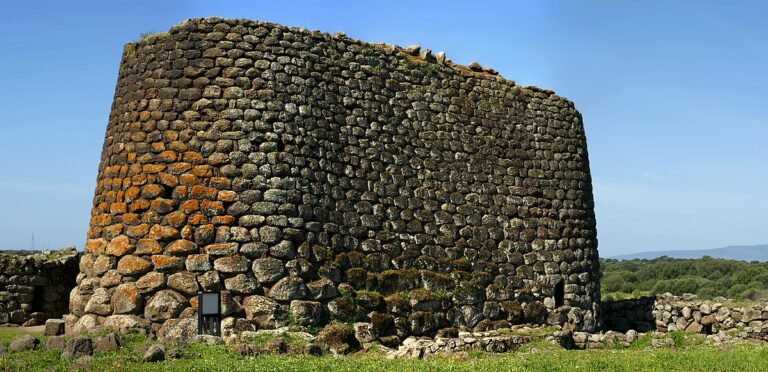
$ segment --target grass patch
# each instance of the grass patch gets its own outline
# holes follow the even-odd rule
[[[732,350],[722,351],[715,346],[698,342],[679,332],[672,332],[667,336],[675,340],[675,347],[670,349],[647,350],[651,340],[650,335],[642,336],[629,349],[585,350],[564,350],[543,340],[535,341],[523,346],[519,351],[501,354],[489,354],[476,350],[450,355],[441,355],[420,360],[410,359],[389,360],[378,350],[370,350],[339,358],[331,356],[314,357],[299,355],[266,355],[242,357],[229,346],[194,343],[183,348],[182,358],[155,363],[141,363],[143,349],[154,342],[136,334],[123,336],[125,347],[115,352],[95,354],[92,361],[84,363],[59,359],[59,353],[39,350],[0,355],[0,366],[7,370],[54,371],[87,370],[154,371],[211,371],[215,370],[238,371],[264,370],[277,371],[368,371],[401,371],[408,370],[431,371],[558,371],[591,370],[606,371],[702,371],[715,369],[721,371],[757,371],[768,370],[768,346],[754,345],[746,342],[737,344]],[[257,344],[265,344],[276,337],[284,337],[289,345],[303,345],[306,341],[286,335],[261,335],[250,342]],[[11,332],[3,330],[3,340],[26,332]],[[175,345],[167,345],[168,350]]]

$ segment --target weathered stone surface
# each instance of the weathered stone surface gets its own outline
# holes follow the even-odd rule
[[[23,335],[13,340],[10,344],[8,349],[14,352],[30,350],[36,349],[40,343],[39,339],[33,336],[29,335]]]
[[[137,256],[129,255],[121,258],[117,265],[117,272],[123,275],[133,276],[142,274],[146,273],[152,269],[152,262]]]
[[[98,325],[98,319],[96,315],[92,314],[86,314],[79,318],[73,326],[71,331],[75,334],[82,334],[87,333],[93,330],[95,330]]]
[[[261,258],[253,261],[252,270],[259,283],[272,283],[277,281],[285,275],[285,264],[280,260],[273,258]]]
[[[269,291],[269,297],[278,300],[284,301],[302,299],[306,297],[307,291],[303,279],[296,277],[290,276],[282,279],[275,284]]]
[[[59,319],[48,319],[45,323],[45,329],[44,334],[47,336],[56,336],[61,335],[65,333],[65,324],[63,320]]]
[[[307,326],[313,326],[318,324],[321,320],[323,309],[322,304],[318,302],[294,300],[290,304],[290,311],[294,320],[298,325]]]
[[[164,255],[154,255],[150,257],[154,266],[154,270],[161,272],[174,272],[182,270],[185,262],[183,258],[179,257],[170,256]]]
[[[107,352],[116,351],[123,346],[122,339],[118,334],[114,333],[110,333],[108,334],[97,338],[93,344],[93,352]]]
[[[160,322],[178,316],[183,308],[187,306],[187,299],[182,295],[172,290],[161,290],[154,295],[145,307],[144,314],[145,318],[154,322]]]
[[[213,271],[208,271],[196,277],[197,282],[202,290],[207,291],[215,291],[221,289],[221,282],[220,273]],[[233,283],[232,285],[234,288],[235,286]],[[240,277],[239,275],[234,278]],[[227,289],[234,290],[229,288]]]
[[[143,297],[140,296],[140,290],[136,283],[132,283],[124,283],[116,287],[111,298],[111,304],[114,314],[128,314],[139,313],[143,304]]]
[[[179,239],[169,244],[165,249],[168,254],[173,255],[182,256],[191,254],[196,253],[198,249],[196,244],[190,240]]]
[[[110,297],[108,291],[104,288],[96,288],[90,298],[86,304],[85,308],[85,312],[100,315],[107,315],[111,314],[112,310],[110,303]]]
[[[111,240],[107,245],[106,250],[106,254],[115,256],[120,257],[124,256],[133,252],[134,246],[130,242],[130,238],[124,235],[120,235]]]
[[[325,327],[315,338],[315,342],[321,347],[337,355],[346,354],[358,350],[360,346],[355,336],[354,330],[349,325],[338,323],[331,323]]]
[[[239,274],[231,278],[224,279],[224,287],[233,293],[244,294],[254,294],[257,288],[258,288],[258,284],[255,279],[244,274]]]
[[[61,355],[61,359],[77,359],[86,356],[91,356],[93,353],[93,346],[91,338],[84,336],[76,336],[66,342],[66,345]]]
[[[219,258],[214,261],[214,269],[221,272],[228,273],[240,273],[245,272],[249,269],[250,261],[246,257],[238,255],[234,255],[232,256],[227,256]]]
[[[161,344],[152,344],[145,353],[142,360],[145,362],[157,362],[165,360],[165,347]]]
[[[143,292],[151,292],[161,288],[165,286],[166,282],[166,276],[162,273],[155,271],[148,273],[141,277],[136,281],[136,287]]]
[[[103,325],[105,328],[109,328],[124,334],[134,332],[144,333],[148,326],[148,321],[135,315],[112,315],[105,318]]]
[[[200,271],[202,272],[210,270],[212,267],[210,260],[210,256],[207,254],[194,254],[196,255],[191,255],[187,257],[186,262],[186,266],[187,270],[192,271]]]
[[[245,298],[242,305],[246,315],[246,319],[254,321],[260,328],[273,328],[277,319],[281,312],[280,306],[277,302],[270,298],[262,296],[254,295]]]
[[[170,319],[164,322],[159,337],[163,342],[171,342],[182,343],[195,337],[197,333],[197,318],[184,318],[182,319]]]
[[[195,274],[188,272],[180,272],[168,276],[167,283],[168,287],[180,293],[185,294],[190,296],[197,294],[198,286]]]

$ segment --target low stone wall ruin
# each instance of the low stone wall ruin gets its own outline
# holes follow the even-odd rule
[[[729,336],[746,339],[757,339],[768,341],[768,301],[739,303],[722,298],[711,301],[701,300],[692,295],[676,296],[665,294],[660,296],[601,303],[601,309],[606,330],[625,332],[631,329],[639,332],[654,331],[664,332],[683,331],[724,337]]]
[[[26,326],[42,324],[47,318],[60,317],[68,312],[69,291],[76,285],[76,277],[79,272],[79,256],[73,248],[48,254],[38,254],[25,256],[6,254],[0,254],[0,325],[22,325]]]

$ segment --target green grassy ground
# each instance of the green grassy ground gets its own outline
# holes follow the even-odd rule
[[[416,360],[410,359],[388,360],[380,353],[363,353],[337,358],[330,356],[319,357],[274,355],[242,357],[226,346],[211,346],[194,344],[184,348],[184,358],[156,363],[141,363],[142,354],[134,350],[148,346],[151,342],[138,335],[125,336],[126,347],[117,352],[96,354],[91,362],[85,364],[61,360],[58,352],[34,351],[10,353],[0,356],[0,369],[26,371],[49,370],[59,371],[78,370],[167,371],[251,371],[255,370],[278,371],[412,371],[591,371],[768,371],[768,346],[760,346],[743,343],[727,351],[722,351],[717,347],[699,342],[676,342],[677,348],[660,350],[645,350],[645,339],[628,349],[614,350],[589,350],[585,351],[553,349],[544,344],[530,345],[517,352],[502,354],[489,354],[474,352]],[[0,331],[0,343],[6,344],[19,333]]]

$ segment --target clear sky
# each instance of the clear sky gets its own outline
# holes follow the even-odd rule
[[[584,116],[595,192],[600,253],[605,256],[648,250],[709,248],[731,245],[768,244],[768,4],[760,1],[417,1],[48,1],[17,0],[0,3],[0,249],[27,249],[34,233],[37,248],[84,244],[100,154],[123,44],[139,38],[140,33],[163,31],[187,18],[209,16],[259,19],[333,33],[343,31],[353,38],[404,45],[420,44],[435,51],[445,50],[450,59],[463,64],[476,60],[520,84],[547,87],[573,100]]]

